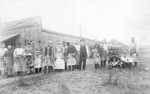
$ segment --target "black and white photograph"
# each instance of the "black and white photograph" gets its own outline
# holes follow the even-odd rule
[[[0,94],[150,94],[150,0],[0,0]]]

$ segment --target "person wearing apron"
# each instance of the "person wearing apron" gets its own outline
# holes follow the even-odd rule
[[[4,57],[5,53],[7,50],[7,48],[5,48],[5,44],[4,43],[0,43],[0,74],[3,78],[5,74],[5,64]]]
[[[6,68],[6,73],[7,77],[12,77],[13,75],[13,51],[11,47],[11,44],[10,46],[9,44],[8,49],[5,53],[4,58],[5,56]]]
[[[69,70],[74,70],[76,66],[75,67],[76,63],[75,54],[77,53],[76,49],[73,45],[73,42],[70,42],[70,46],[68,48],[67,53],[68,59],[67,66]]]
[[[55,50],[56,54],[55,53],[56,60],[54,64],[56,72],[57,71],[63,71],[65,69],[65,65],[63,52],[63,48],[60,42],[57,42],[56,49],[55,48],[56,52]]]
[[[93,41],[95,42],[95,45],[93,47],[93,56],[95,64],[95,69],[96,69],[100,68],[101,62],[102,52],[102,48],[98,42],[98,40]]]
[[[42,53],[43,55],[43,50],[41,45],[41,41],[38,41],[38,43],[35,50],[35,65],[34,63],[35,72],[38,73],[42,71],[42,60],[43,62],[42,58],[43,60]]]
[[[129,48],[129,52],[131,56],[132,56],[137,53],[137,49],[138,51],[137,46],[137,45],[133,36],[131,39],[131,42]]]
[[[21,76],[25,74],[24,73],[26,70],[26,64],[24,59],[25,57],[25,51],[22,47],[21,49],[21,43],[18,43],[18,47],[14,50],[14,55],[15,61],[14,70],[17,74],[17,75]]]
[[[67,64],[68,60],[67,51],[70,44],[68,43],[70,42],[65,42],[64,47],[64,58],[65,66],[65,70],[67,70]]]
[[[129,48],[129,52],[130,56],[134,57],[135,61],[134,59],[135,62],[134,63],[135,68],[137,65],[136,58],[138,54],[138,47],[136,41],[135,43],[135,38],[133,37],[132,36],[131,41]]]
[[[106,39],[105,41],[104,39],[102,52],[101,63],[101,67],[104,68],[106,67],[107,55],[108,51],[108,47],[106,43]]]
[[[76,68],[77,69],[79,69],[79,65],[80,53],[80,46],[77,41],[75,44],[75,47],[77,51],[75,55],[76,61],[77,61]]]

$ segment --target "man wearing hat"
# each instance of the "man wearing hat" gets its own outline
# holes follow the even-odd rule
[[[47,43],[47,47],[46,45],[44,53],[45,59],[44,71],[45,75],[47,73],[49,73],[53,71],[54,59],[54,49],[52,41],[48,41]]]
[[[81,39],[80,42],[81,42],[80,49],[80,57],[79,66],[79,70],[81,70],[82,68],[82,64],[83,62],[83,70],[85,70],[86,64],[86,59],[88,55],[89,57],[89,51],[84,39]]]

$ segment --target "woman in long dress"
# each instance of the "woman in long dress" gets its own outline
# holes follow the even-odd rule
[[[65,64],[63,54],[63,48],[60,42],[57,42],[56,48],[55,51],[56,49],[55,57],[57,58],[54,64],[55,68],[55,70],[61,71],[65,69]]]
[[[42,71],[42,64],[43,56],[42,58],[43,50],[43,49],[41,45],[41,41],[38,41],[38,46],[37,44],[35,51],[36,49],[35,54],[35,65],[34,63],[35,72],[38,73]]]
[[[73,42],[70,42],[70,45],[67,50],[68,60],[67,65],[68,69],[72,71],[73,70],[75,69],[76,61],[77,63],[75,56],[75,55],[77,52],[76,48],[74,47]]]
[[[7,50],[7,48],[5,48],[5,44],[3,43],[1,43],[0,46],[0,75],[3,75],[4,77],[5,72],[5,68],[4,55]]]
[[[79,69],[79,65],[80,53],[80,46],[77,41],[75,44],[75,47],[77,51],[75,55],[76,61],[77,61],[76,68],[77,69]]]
[[[25,51],[22,47],[21,49],[21,43],[18,43],[18,47],[14,50],[14,54],[15,62],[14,69],[16,73],[20,76],[24,75],[24,73],[26,70],[26,64],[24,59],[25,57]]]
[[[95,65],[95,68],[96,70],[99,69],[100,64],[101,60],[100,56],[98,52],[98,49],[94,49],[93,57]]]
[[[6,64],[6,69],[7,77],[9,77],[13,76],[13,51],[10,45],[9,44],[8,49],[5,53],[5,57],[4,55]]]

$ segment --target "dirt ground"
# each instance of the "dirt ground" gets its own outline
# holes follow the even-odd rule
[[[149,59],[146,57],[142,57],[140,62],[141,66],[140,64],[137,68],[130,69],[132,70],[126,69],[121,70],[117,69],[111,69],[113,70],[106,69],[94,70],[94,65],[90,59],[87,65],[87,69],[84,71],[78,71],[78,70],[70,72],[69,71],[63,72],[57,72],[45,75],[41,73],[42,74],[36,74],[28,76],[23,77],[23,83],[20,82],[18,77],[4,79],[0,80],[0,94],[150,94],[150,71],[146,70],[142,64],[146,62],[147,63],[149,63]]]

